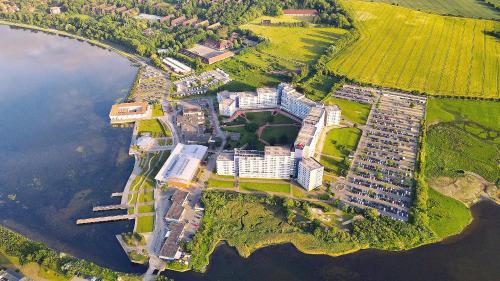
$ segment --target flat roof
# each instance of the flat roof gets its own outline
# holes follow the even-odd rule
[[[158,173],[155,177],[156,180],[164,182],[170,179],[177,179],[185,181],[191,181],[195,174],[201,161],[204,157],[208,149],[206,146],[198,145],[189,145],[178,143],[171,153],[167,160],[162,167]]]
[[[316,127],[312,125],[306,124],[304,124],[299,131],[298,135],[294,143],[295,146],[301,145],[305,146],[309,146],[312,142],[313,136],[316,130]]]
[[[309,170],[313,170],[322,168],[323,166],[314,159],[312,158],[304,158],[300,161],[300,165],[301,165],[309,169]]]
[[[124,103],[116,104],[112,105],[111,109],[110,116],[121,116],[135,114],[144,114],[146,111],[147,113],[148,105],[146,102],[134,102],[130,103]]]
[[[203,57],[208,59],[209,58],[215,57],[226,53],[232,53],[229,51],[219,51],[209,47],[203,45],[197,44],[195,44],[192,48],[188,49],[187,50],[187,51],[192,53]]]
[[[290,156],[291,151],[288,147],[284,146],[265,146],[265,148],[264,152],[267,157],[267,155],[278,156]]]
[[[217,158],[218,162],[219,160],[222,161],[234,161],[234,159],[235,153],[233,152],[223,152],[222,154],[221,152]]]
[[[304,118],[303,122],[314,125],[318,124],[320,120],[322,115],[323,115],[325,110],[323,108],[317,107],[312,107],[308,115]]]

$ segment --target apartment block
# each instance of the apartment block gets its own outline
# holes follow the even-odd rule
[[[326,116],[325,120],[325,124],[326,126],[330,126],[334,125],[337,126],[340,124],[341,116],[341,112],[340,108],[336,105],[333,105],[329,106],[325,106]]]
[[[308,191],[312,190],[322,185],[322,183],[324,168],[322,165],[312,158],[305,158],[300,161],[298,165],[298,169],[297,178],[298,183]]]

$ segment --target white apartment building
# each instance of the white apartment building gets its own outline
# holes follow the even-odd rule
[[[304,119],[308,115],[311,108],[316,106],[316,103],[312,101],[306,97],[302,94],[296,91],[292,86],[288,84],[283,83],[278,86],[278,91],[280,95],[280,105],[282,109],[299,118]]]
[[[232,150],[231,152],[224,152],[220,154],[219,155],[216,162],[216,171],[218,175],[229,176],[234,176],[236,175],[235,166],[235,154]]]
[[[227,99],[223,99],[223,100],[219,102],[219,114],[223,116],[229,117],[233,115],[236,111],[237,109],[236,102],[237,104],[236,100],[235,100],[228,98]]]
[[[331,105],[329,106],[325,106],[326,116],[325,120],[325,124],[326,126],[330,126],[334,125],[337,126],[340,124],[341,116],[341,109],[336,105]]]
[[[305,158],[300,161],[298,167],[297,180],[300,185],[309,191],[314,189],[322,185],[322,183],[324,168],[322,165],[312,158]]]
[[[266,146],[264,151],[234,149],[234,153],[224,153],[219,156],[217,160],[217,175],[237,175],[243,178],[257,178],[280,179],[289,179],[294,173],[295,166],[294,153],[289,148],[280,146]]]

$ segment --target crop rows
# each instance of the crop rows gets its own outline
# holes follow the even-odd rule
[[[438,95],[471,96],[494,98],[500,98],[499,81],[500,77],[500,42],[487,32],[493,31],[498,23],[494,21],[452,17],[429,14],[409,9],[378,3],[371,3],[359,1],[345,2],[354,11],[360,30],[361,38],[331,61],[328,66],[335,72],[363,82],[410,91],[418,91]]]

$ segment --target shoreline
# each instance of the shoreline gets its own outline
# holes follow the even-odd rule
[[[135,63],[141,64],[147,64],[144,58],[133,54],[126,51],[97,40],[89,39],[85,37],[62,31],[55,29],[39,27],[38,26],[21,23],[13,22],[0,19],[0,25],[5,25],[5,26],[22,28],[28,30],[40,31],[43,32],[68,38],[86,42],[94,46],[102,48],[115,53],[124,57]]]

